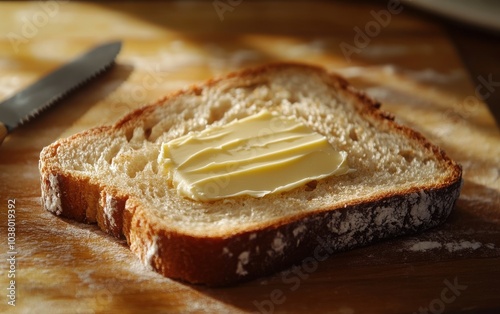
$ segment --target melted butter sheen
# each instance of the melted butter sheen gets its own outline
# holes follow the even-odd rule
[[[262,197],[268,194],[287,191],[312,181],[335,175],[342,175],[350,171],[346,161],[347,153],[335,151],[324,136],[315,132],[294,118],[274,115],[267,111],[263,111],[257,114],[220,126],[209,127],[201,132],[191,133],[163,144],[158,160],[179,194],[197,201],[205,201],[244,195]]]

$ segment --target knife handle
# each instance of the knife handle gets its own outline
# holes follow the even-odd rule
[[[7,135],[8,133],[8,131],[5,125],[1,122],[0,123],[0,144],[1,144]]]

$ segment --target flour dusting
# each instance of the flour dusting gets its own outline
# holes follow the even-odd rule
[[[117,201],[110,195],[106,195],[106,203],[104,207],[104,213],[109,224],[112,228],[116,228],[117,226],[114,217],[115,213],[117,210]]]
[[[440,248],[442,247],[442,244],[439,243],[434,241],[421,241],[423,242],[418,242],[412,245],[409,249],[411,251],[418,251],[423,252],[431,249]]]
[[[476,250],[482,247],[490,249],[494,249],[495,247],[494,243],[483,244],[479,242],[475,241],[461,240],[462,241],[440,243],[436,241],[422,241],[414,243],[408,247],[408,251],[420,252],[424,252],[429,250],[438,249],[445,249],[451,253],[458,251],[465,250]]]
[[[153,259],[158,253],[158,236],[153,236],[151,242],[148,246],[148,248],[144,258],[144,264],[149,267],[152,267]]]
[[[282,233],[278,232],[271,245],[273,250],[278,253],[283,253],[283,250],[286,245],[286,242],[284,242],[284,237]]]
[[[238,257],[238,262],[237,266],[236,273],[243,276],[247,274],[249,273],[244,269],[244,265],[248,264],[249,260],[249,252],[247,251],[243,251]]]
[[[453,252],[466,249],[470,249],[475,250],[481,247],[482,245],[481,243],[477,242],[466,241],[462,241],[460,242],[456,242],[446,243],[445,246],[449,252]]]
[[[62,208],[60,196],[61,192],[60,191],[58,180],[56,175],[50,174],[49,176],[50,188],[46,191],[42,188],[42,200],[43,198],[45,208],[49,211],[59,216],[62,212]]]

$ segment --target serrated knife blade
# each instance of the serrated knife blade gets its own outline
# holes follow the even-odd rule
[[[20,125],[43,110],[56,102],[73,90],[82,85],[107,69],[112,65],[121,48],[121,41],[116,41],[100,45],[83,54],[72,61],[55,70],[13,96],[0,103],[0,143],[2,143],[7,134]]]

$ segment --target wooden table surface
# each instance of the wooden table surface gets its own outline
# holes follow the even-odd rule
[[[388,2],[254,2],[234,1],[122,3],[14,2],[0,2],[0,99],[6,98],[51,70],[99,43],[116,39],[123,39],[124,46],[113,68],[10,134],[0,148],[1,292],[0,313],[248,313],[431,313],[454,312],[480,313],[500,311],[500,133],[490,112],[476,92],[480,91],[487,102],[498,98],[500,86],[483,82],[499,82],[497,58],[487,56],[499,45],[473,36],[461,38],[461,32],[451,32],[437,20],[403,5],[391,7]],[[344,76],[355,86],[382,102],[385,109],[394,113],[399,121],[421,131],[463,165],[464,183],[460,200],[446,224],[424,233],[392,240],[332,256],[310,272],[298,273],[286,281],[281,273],[223,289],[193,286],[163,278],[144,267],[128,249],[126,243],[104,234],[95,227],[64,220],[45,212],[40,205],[38,158],[41,148],[59,138],[101,124],[114,122],[126,112],[170,92],[240,68],[281,60],[292,60],[321,65]],[[465,58],[484,71],[470,75],[453,43],[458,38],[459,47],[475,41],[481,49],[461,49]],[[7,228],[9,202],[15,206],[15,254],[9,252]],[[12,255],[16,257],[15,278],[9,278],[10,263],[7,259]],[[8,304],[10,290],[15,292],[15,307]]]

